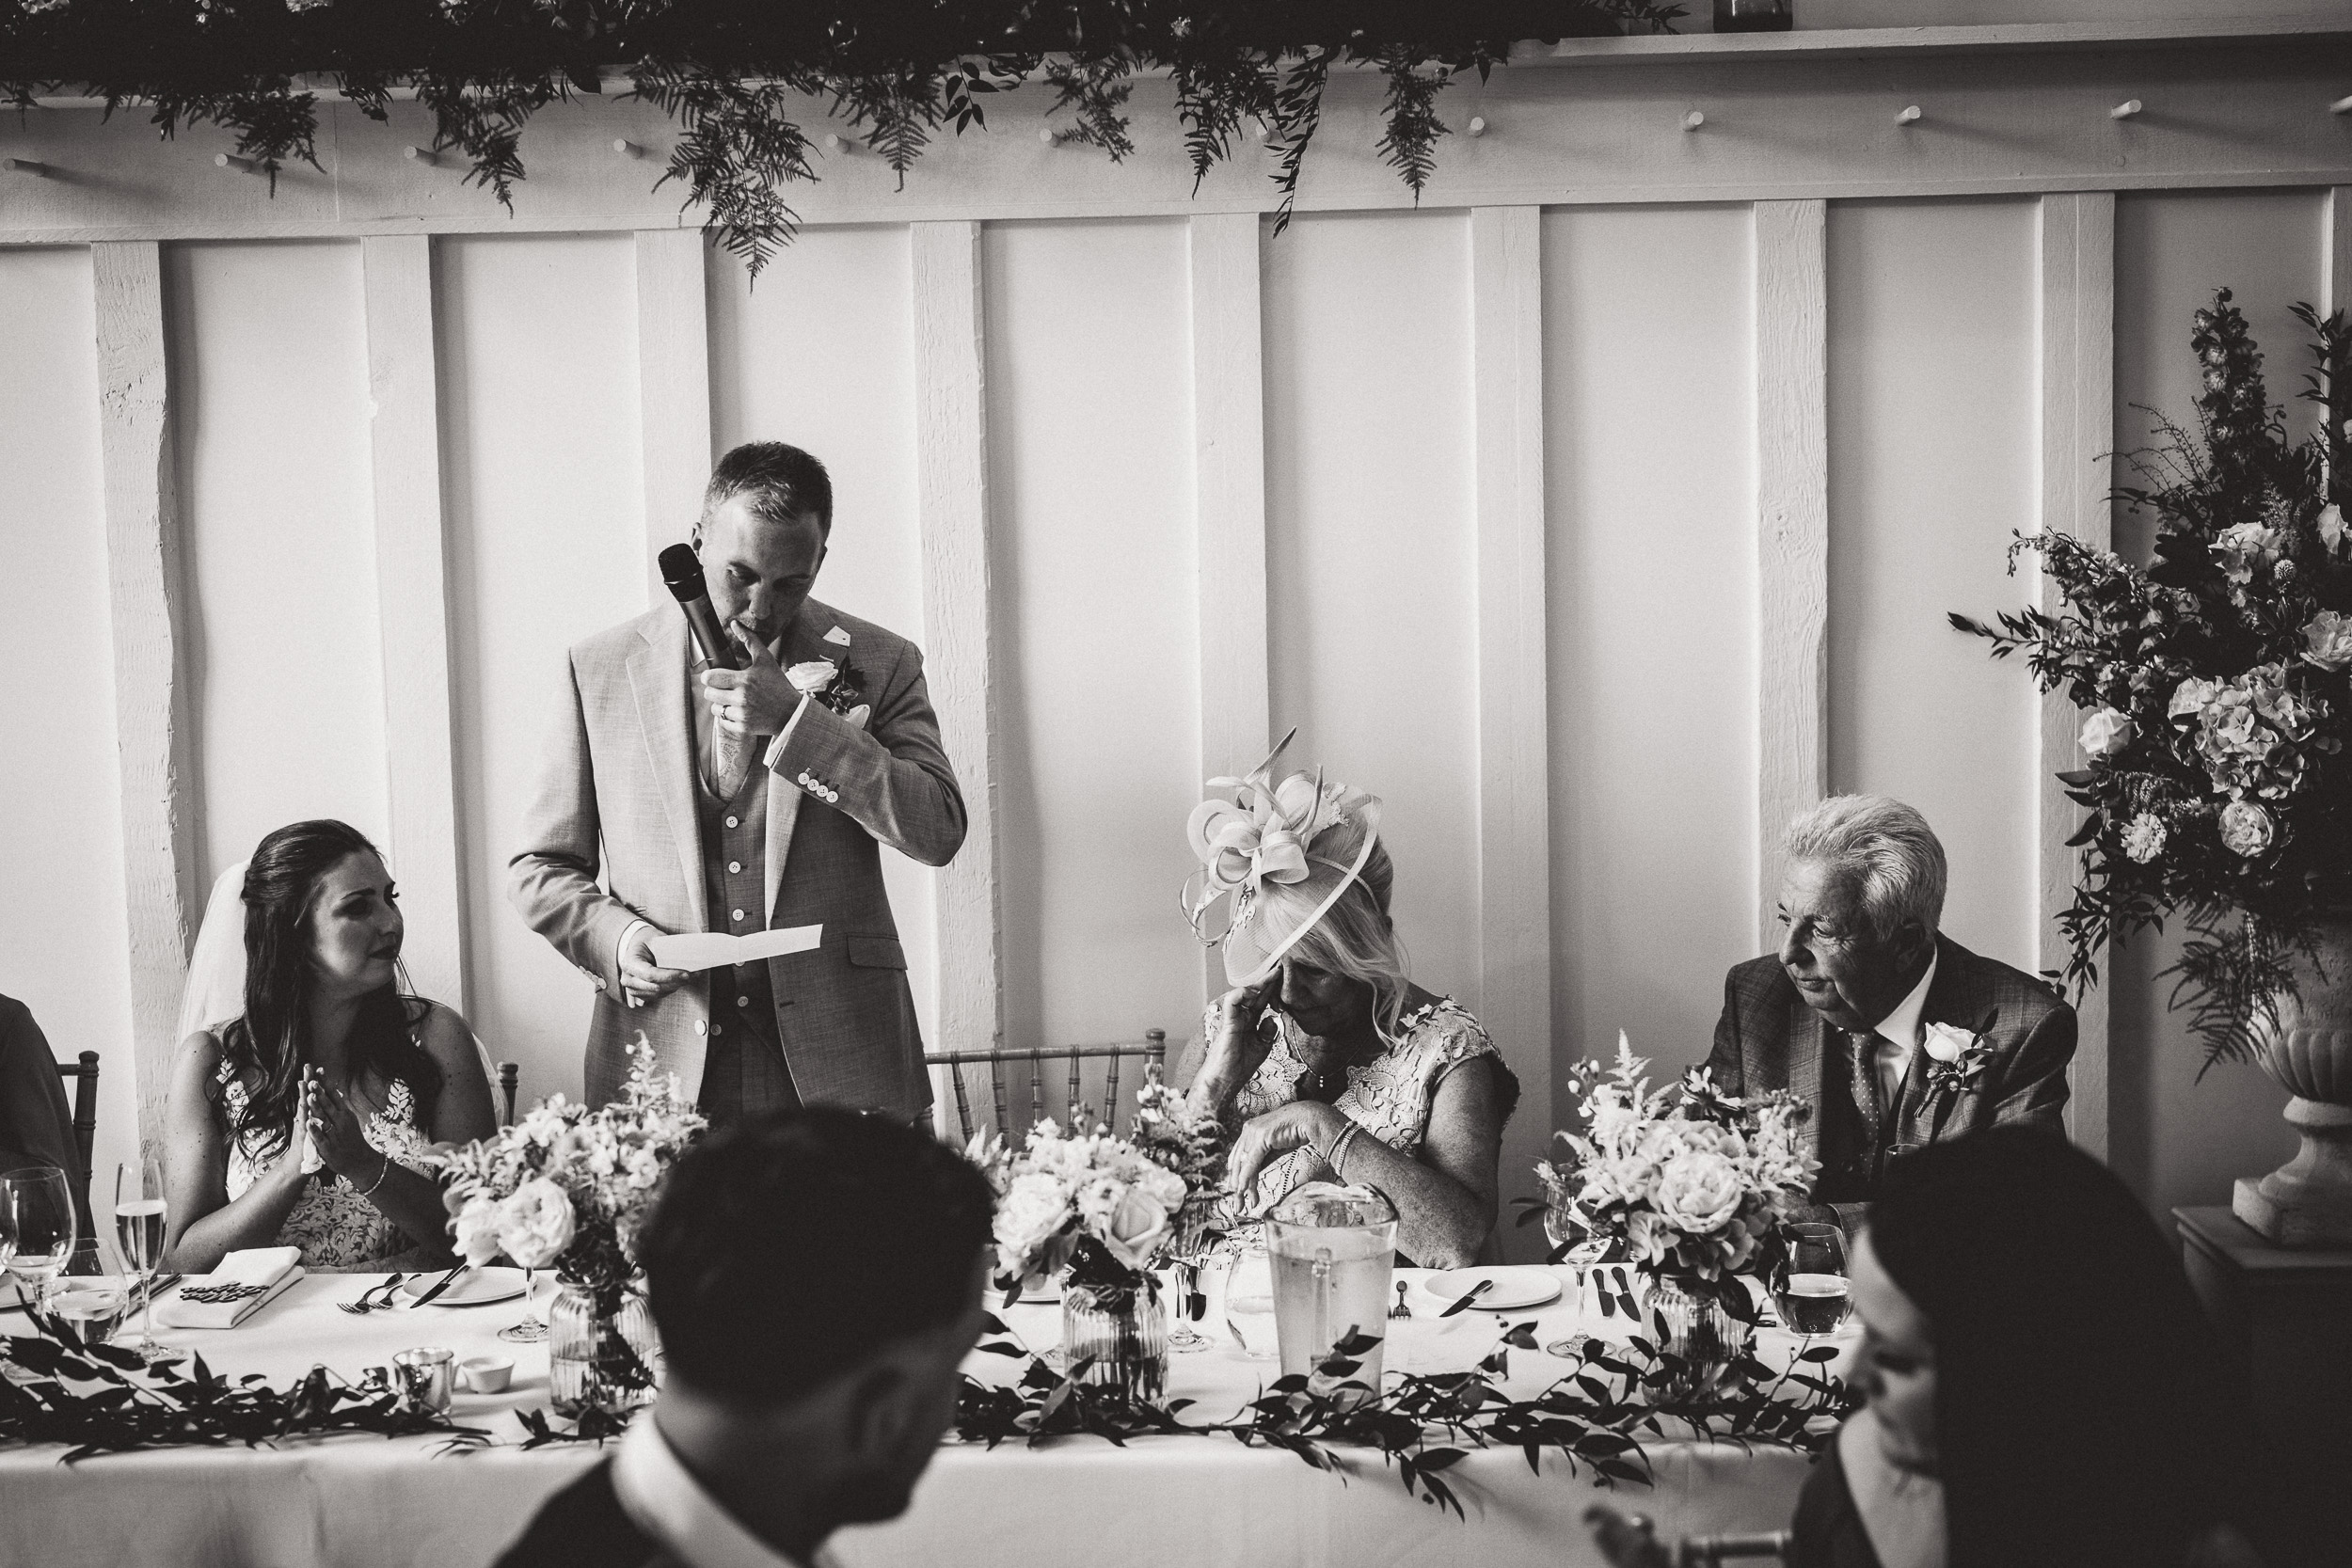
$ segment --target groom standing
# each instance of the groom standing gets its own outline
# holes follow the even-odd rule
[[[685,614],[674,601],[572,647],[562,709],[510,870],[511,897],[528,924],[600,988],[586,1052],[586,1095],[593,1104],[615,1099],[628,1070],[627,1049],[641,1031],[716,1124],[764,1109],[826,1103],[914,1119],[931,1101],[903,954],[881,874],[879,843],[929,865],[944,865],[961,845],[966,816],[912,642],[807,597],[826,554],[834,505],[828,472],[814,456],[783,443],[750,443],[726,453],[712,474],[692,539],[714,610],[750,662],[741,672],[707,668],[698,657]],[[692,974],[656,963],[651,939],[665,932],[747,932],[817,924],[824,927],[817,950]]]

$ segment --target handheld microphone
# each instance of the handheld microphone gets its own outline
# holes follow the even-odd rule
[[[680,604],[705,661],[714,667],[734,670],[743,667],[744,657],[715,614],[709,599],[703,567],[691,546],[675,543],[660,551],[658,561],[666,585]]]

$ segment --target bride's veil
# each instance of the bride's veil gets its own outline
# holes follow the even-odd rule
[[[239,862],[223,871],[214,884],[189,959],[174,1045],[197,1031],[224,1023],[243,1014],[246,975],[245,918],[241,892],[247,863]]]

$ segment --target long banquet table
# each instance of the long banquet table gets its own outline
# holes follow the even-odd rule
[[[1156,1437],[1120,1449],[1094,1438],[1061,1438],[1041,1449],[945,1446],[901,1520],[843,1531],[833,1547],[845,1568],[955,1563],[961,1568],[1101,1568],[1120,1563],[1367,1567],[1462,1557],[1486,1568],[1598,1564],[1581,1514],[1596,1499],[1651,1515],[1663,1535],[1775,1529],[1787,1523],[1808,1462],[1792,1452],[1712,1444],[1650,1444],[1656,1486],[1604,1490],[1552,1454],[1535,1475],[1517,1450],[1474,1451],[1448,1473],[1469,1513],[1466,1521],[1409,1497],[1375,1452],[1350,1449],[1346,1480],[1315,1471],[1295,1457],[1222,1438]],[[0,1565],[215,1564],[246,1568],[413,1564],[420,1568],[469,1568],[490,1562],[547,1497],[596,1461],[596,1448],[575,1444],[524,1453],[516,1412],[546,1404],[546,1348],[500,1344],[495,1330],[519,1317],[520,1305],[339,1313],[371,1275],[306,1277],[233,1331],[158,1332],[228,1375],[260,1372],[280,1386],[320,1362],[351,1378],[409,1345],[443,1344],[459,1355],[511,1354],[515,1385],[502,1396],[458,1395],[452,1417],[492,1432],[500,1447],[445,1454],[440,1439],[351,1435],[259,1449],[176,1449],[103,1456],[65,1466],[57,1448],[0,1449]],[[1416,1317],[1390,1323],[1390,1368],[1424,1372],[1470,1368],[1492,1348],[1503,1316],[1474,1310],[1442,1322],[1414,1270]],[[1200,1418],[1237,1411],[1276,1370],[1245,1354],[1220,1329],[1207,1348],[1173,1356],[1169,1396],[1195,1399]],[[1564,1301],[1506,1317],[1536,1321],[1539,1342],[1613,1326],[1583,1320]],[[1026,1302],[1003,1314],[1011,1329],[1039,1350],[1057,1342],[1057,1308]],[[1514,1351],[1510,1392],[1525,1398],[1562,1371],[1563,1361]],[[1004,1356],[974,1355],[974,1375],[1000,1379],[1018,1365]],[[23,1317],[0,1317],[0,1335],[25,1333]],[[1767,1330],[1766,1360],[1791,1348]]]

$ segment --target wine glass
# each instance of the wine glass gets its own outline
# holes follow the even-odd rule
[[[1806,1223],[1788,1227],[1787,1266],[1777,1276],[1772,1294],[1783,1326],[1790,1332],[1808,1337],[1832,1334],[1843,1325],[1851,1310],[1851,1301],[1845,1238],[1840,1226]]]
[[[499,1331],[496,1337],[504,1341],[517,1343],[537,1343],[546,1339],[548,1333],[548,1324],[538,1317],[532,1305],[532,1294],[535,1282],[535,1267],[525,1266],[525,1291],[526,1314],[523,1319]]]
[[[66,1172],[51,1165],[18,1169],[0,1176],[0,1267],[29,1283],[28,1305],[44,1314],[48,1309],[48,1285],[72,1259],[76,1239],[76,1220]]]
[[[128,1309],[128,1282],[120,1275],[105,1273],[97,1240],[78,1239],[63,1275],[54,1282],[48,1301],[51,1318],[70,1326],[85,1345],[103,1344],[112,1339]]]
[[[114,1212],[117,1239],[124,1263],[134,1278],[140,1312],[140,1338],[133,1350],[150,1362],[168,1353],[151,1338],[151,1280],[161,1261],[166,1229],[167,1207],[161,1171],[156,1160],[124,1161],[118,1165]]]

